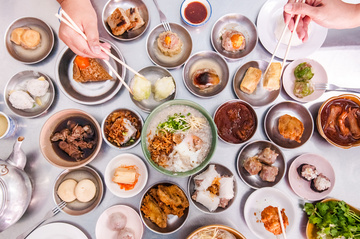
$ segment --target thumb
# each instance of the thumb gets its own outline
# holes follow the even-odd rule
[[[304,3],[289,3],[284,6],[284,10],[286,13],[293,14],[298,14],[310,16],[312,18],[315,14],[316,7],[314,7]]]
[[[86,27],[84,27],[84,30],[85,34],[87,37],[88,44],[91,50],[94,54],[98,55],[101,53],[101,49],[100,47],[98,30],[96,25],[94,26],[90,24],[91,25],[86,25]]]

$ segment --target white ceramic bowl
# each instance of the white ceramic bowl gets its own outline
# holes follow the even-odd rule
[[[180,14],[183,21],[188,25],[193,27],[197,27],[202,26],[208,22],[212,14],[212,8],[210,2],[207,0],[184,0],[181,5],[180,10]],[[207,11],[207,14],[205,18],[202,22],[198,23],[193,23],[188,20],[185,16],[185,10],[190,3],[192,3],[193,2],[198,2],[204,5]]]
[[[131,154],[122,154],[113,158],[108,164],[106,168],[104,177],[107,188],[115,195],[121,198],[127,198],[132,197],[138,194],[143,189],[147,182],[148,177],[148,173],[147,168],[142,159],[135,155]],[[116,168],[123,166],[131,166],[135,165],[138,169],[139,176],[138,181],[133,189],[129,190],[121,189],[119,185],[111,180],[115,172]]]

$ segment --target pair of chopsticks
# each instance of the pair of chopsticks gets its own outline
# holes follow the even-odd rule
[[[62,14],[60,15],[55,13],[55,16],[75,31],[79,34],[87,41],[87,37],[70,17],[62,8],[60,12]],[[115,56],[109,51],[103,47],[101,45],[100,47],[102,51],[103,51],[112,58],[116,61],[121,64],[135,74],[142,78],[146,78],[140,74],[133,69]],[[110,69],[124,85],[131,94],[133,94],[132,90],[130,88],[122,78],[117,72],[111,65],[108,61],[105,60],[105,62]],[[62,15],[63,15],[68,19],[65,19]]]
[[[277,207],[279,216],[280,223],[282,231],[282,236],[283,234],[284,239],[287,239],[285,231],[285,229],[282,216],[280,209],[280,207]]]
[[[284,56],[281,68],[281,72],[280,76],[281,76],[284,68],[284,63],[285,65],[286,61],[291,45],[294,33],[296,30],[300,19],[300,15],[296,15],[295,26],[294,24],[294,29],[291,34],[287,47],[287,49]],[[286,23],[284,27],[280,38],[273,53],[270,61],[265,71],[264,75],[266,74],[269,69],[270,66],[280,45],[283,37],[284,36],[289,24],[289,23],[290,22]],[[305,0],[301,0],[302,3],[305,3]],[[296,0],[296,2],[299,2],[299,0]]]

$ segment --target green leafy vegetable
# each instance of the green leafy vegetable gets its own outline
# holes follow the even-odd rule
[[[307,81],[311,80],[314,75],[312,72],[311,65],[305,62],[304,62],[300,64],[295,68],[294,73],[297,82],[298,81]]]
[[[159,124],[157,128],[159,130],[165,130],[171,133],[173,133],[177,131],[185,131],[189,129],[191,127],[189,122],[185,115],[175,113],[173,116],[169,116],[167,120],[167,121],[164,122]],[[190,116],[190,113],[188,113],[187,116]]]
[[[360,239],[360,216],[350,209],[348,205],[343,201],[329,201],[327,202],[320,202],[315,205],[309,203],[305,203],[304,210],[309,217],[309,222],[316,225],[318,232],[318,238],[338,238],[343,237],[347,239]]]

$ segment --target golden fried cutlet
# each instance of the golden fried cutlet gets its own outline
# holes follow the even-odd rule
[[[160,199],[157,193],[158,193],[158,189],[153,188],[153,189],[150,190],[150,194],[155,200],[164,212],[165,213],[168,215],[169,214],[177,215],[180,218],[184,213],[184,211],[186,208],[180,206],[178,207],[175,206],[171,207],[167,205],[163,202]]]
[[[178,207],[185,208],[189,206],[189,204],[185,194],[183,192],[178,186],[174,185],[168,186],[168,187],[161,185],[159,185],[158,190],[158,195],[161,201],[162,201],[167,205],[173,207]]]
[[[141,207],[141,210],[144,214],[145,217],[149,219],[161,228],[166,228],[167,226],[167,216],[163,211],[155,200],[148,194],[144,197]]]
[[[286,115],[282,115],[279,119],[278,128],[279,132],[283,137],[288,139],[298,141],[296,142],[301,143],[300,137],[301,138],[304,131],[304,126],[302,122],[298,119],[295,117],[285,114]]]

